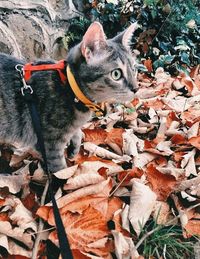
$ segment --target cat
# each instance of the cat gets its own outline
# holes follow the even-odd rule
[[[93,22],[85,33],[81,42],[70,50],[66,59],[66,63],[70,66],[72,72],[80,88],[87,98],[98,103],[114,98],[119,102],[131,101],[137,89],[137,85],[135,67],[136,62],[130,50],[129,43],[133,33],[137,27],[135,23],[130,25],[125,31],[116,36],[112,39],[107,40],[102,25],[98,22]],[[49,170],[55,172],[66,167],[64,152],[66,145],[70,143],[69,147],[71,152],[70,156],[78,154],[82,138],[81,128],[87,121],[91,119],[92,113],[84,104],[76,100],[74,94],[69,85],[62,86],[58,71],[50,71],[39,71],[33,73],[28,83],[32,88],[37,98],[37,106],[40,116],[46,151]],[[18,64],[24,64],[24,62],[14,57],[4,54],[0,54],[0,142],[13,143],[17,142],[31,148],[38,149],[37,144],[37,138],[34,131],[29,111],[26,103],[23,99],[21,93],[22,82],[19,74],[14,67]],[[34,64],[48,64],[55,63],[54,61],[39,61]]]

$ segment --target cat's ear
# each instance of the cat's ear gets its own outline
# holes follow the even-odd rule
[[[90,58],[94,55],[94,52],[104,48],[107,44],[106,42],[106,38],[102,25],[98,22],[93,22],[89,27],[85,34],[81,43],[81,50],[82,54],[85,58],[87,62],[91,59]]]
[[[130,45],[133,34],[135,31],[139,26],[137,22],[136,22],[134,23],[133,23],[124,31],[112,39],[114,41],[123,45],[125,48],[130,49]]]

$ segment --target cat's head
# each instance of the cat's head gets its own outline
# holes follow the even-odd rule
[[[90,26],[86,32],[81,43],[73,48],[69,53],[68,58],[68,62],[71,66],[76,79],[85,95],[93,101],[101,102],[113,99],[120,102],[130,101],[134,98],[134,94],[137,90],[136,69],[136,60],[130,50],[129,43],[133,33],[137,27],[136,23],[129,26],[129,28],[112,39],[107,40],[102,27],[100,23],[94,21]]]

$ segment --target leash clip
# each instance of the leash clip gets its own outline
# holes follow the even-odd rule
[[[25,67],[21,64],[17,64],[15,67],[15,69],[19,72],[23,85],[23,87],[21,87],[21,92],[22,96],[25,96],[25,91],[28,90],[29,90],[29,94],[33,95],[31,94],[33,94],[33,90],[31,86],[29,84],[28,86],[24,78],[24,72],[23,67]]]

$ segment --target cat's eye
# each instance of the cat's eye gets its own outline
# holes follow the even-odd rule
[[[112,79],[116,81],[120,79],[121,79],[122,75],[122,70],[120,69],[114,69],[111,73]]]

